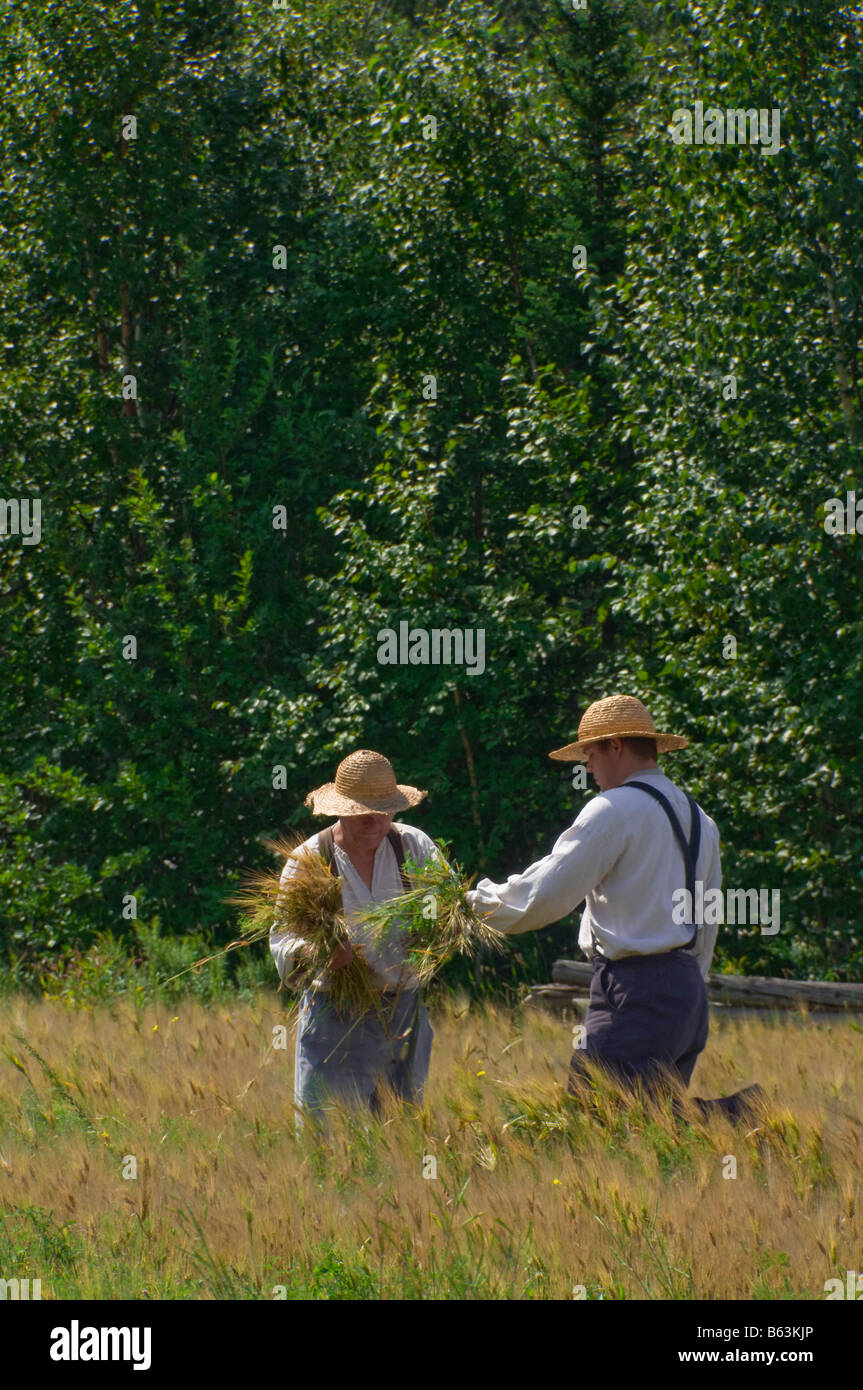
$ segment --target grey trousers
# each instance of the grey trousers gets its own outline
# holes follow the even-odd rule
[[[333,1103],[379,1111],[382,1092],[388,1088],[403,1098],[420,1104],[429,1068],[433,1033],[426,1008],[420,1002],[417,990],[384,996],[383,1017],[379,1018],[375,1012],[344,1017],[336,1013],[326,993],[306,991],[301,1000],[297,1034],[295,1068],[295,1103],[299,1112],[319,1118]]]

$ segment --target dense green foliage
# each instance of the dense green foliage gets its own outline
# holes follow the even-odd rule
[[[728,885],[782,889],[782,931],[722,929],[717,959],[729,969],[863,978],[860,934],[863,796],[860,537],[825,533],[824,502],[854,488],[861,443],[863,72],[860,20],[851,4],[592,0],[583,12],[560,1],[288,0],[284,9],[259,3],[1,0],[0,9],[0,497],[42,500],[41,542],[0,535],[0,934],[19,978],[32,978],[98,932],[134,944],[136,927],[228,937],[233,917],[222,901],[244,866],[265,861],[258,837],[309,824],[302,800],[353,747],[379,748],[431,798],[415,818],[469,869],[504,877],[547,850],[584,796],[546,752],[572,738],[586,703],[619,689],[641,696],[662,726],[691,736],[667,768],[719,822]],[[668,132],[673,110],[696,102],[781,110],[781,148],[676,145]],[[405,620],[415,627],[484,629],[486,667],[378,664],[377,631]],[[575,948],[573,922],[517,943],[502,971],[532,974]]]

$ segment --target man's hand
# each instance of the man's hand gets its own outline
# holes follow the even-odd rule
[[[302,961],[295,961],[294,966],[285,979],[285,983],[289,988],[298,989],[303,985],[310,972],[310,966]]]
[[[343,968],[349,964],[354,956],[354,947],[349,943],[345,943],[335,952],[329,963],[329,969],[334,970]]]

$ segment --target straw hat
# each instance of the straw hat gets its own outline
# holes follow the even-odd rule
[[[358,750],[347,757],[339,764],[334,781],[323,785],[308,794],[304,802],[316,815],[343,816],[393,812],[417,805],[428,793],[411,786],[397,784],[391,763],[382,754],[369,750]]]
[[[593,702],[583,715],[578,728],[578,741],[553,751],[549,756],[559,761],[585,761],[587,756],[584,750],[586,744],[610,738],[642,737],[656,740],[657,754],[685,748],[688,740],[683,736],[657,733],[653,719],[641,701],[634,697],[625,695],[615,695]]]

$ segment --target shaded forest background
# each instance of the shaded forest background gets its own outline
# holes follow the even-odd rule
[[[860,13],[841,3],[590,3],[584,12],[561,3],[309,0],[304,3],[4,3],[0,4],[0,497],[42,499],[41,543],[0,536],[0,943],[9,978],[22,985],[162,940],[230,940],[237,920],[223,900],[246,867],[268,863],[261,836],[314,828],[302,799],[354,747],[378,748],[431,797],[410,819],[448,841],[467,871],[505,877],[547,851],[585,797],[547,752],[572,738],[586,704],[617,689],[640,695],[662,727],[691,737],[666,767],[719,822],[728,886],[781,889],[782,930],[723,927],[716,962],[725,970],[862,979],[863,800],[862,539],[824,532],[824,502],[856,487],[861,445],[863,62]],[[694,103],[781,110],[781,149],[675,146],[667,129],[674,109]],[[399,624],[486,630],[486,668],[378,665],[376,632]],[[514,944],[505,962],[475,973],[487,983],[543,976],[555,954],[576,952],[574,918]]]

